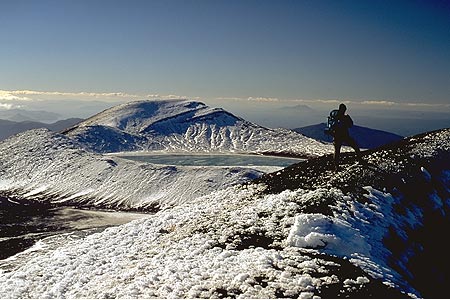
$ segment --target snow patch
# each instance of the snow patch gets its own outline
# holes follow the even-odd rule
[[[370,253],[370,246],[361,234],[347,222],[339,219],[330,217],[320,214],[302,214],[295,217],[295,221],[288,236],[287,241],[289,245],[304,248],[320,249],[325,252],[335,254],[341,256],[350,256],[354,253],[361,253],[367,255]]]
[[[0,179],[0,190],[7,190],[12,189],[10,188],[14,185],[14,181],[10,179]]]

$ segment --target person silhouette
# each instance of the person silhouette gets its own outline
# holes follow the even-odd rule
[[[341,148],[344,143],[353,148],[356,153],[358,161],[361,162],[361,156],[359,147],[355,140],[350,136],[349,132],[349,128],[353,126],[353,121],[349,115],[345,114],[347,108],[345,104],[341,103],[338,110],[336,118],[336,123],[333,128],[334,132],[333,136],[334,152],[334,166],[335,170],[339,170],[339,162],[340,152]]]

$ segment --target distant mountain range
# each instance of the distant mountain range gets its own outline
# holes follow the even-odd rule
[[[126,103],[106,110],[86,120],[62,133],[75,140],[91,151],[102,153],[145,150],[158,151],[187,152],[236,152],[293,155],[305,157],[318,156],[332,152],[332,146],[304,136],[288,129],[271,129],[249,122],[230,113],[220,108],[212,108],[200,102],[183,100],[168,100],[166,101],[139,101]]]
[[[62,117],[59,114],[42,110],[31,110],[19,109],[15,108],[17,109],[0,110],[0,119],[18,122],[26,121],[43,122],[49,123],[50,122],[54,122]]]
[[[79,118],[69,118],[71,119],[61,120],[50,124],[33,121],[20,121],[20,122],[8,120],[0,120],[0,140],[3,140],[15,134],[29,130],[34,129],[41,128],[45,128],[57,132],[61,131],[69,127],[73,126],[83,120]]]
[[[29,120],[32,116],[43,117],[43,112],[30,112],[24,116],[22,110],[8,111],[8,120],[0,120],[0,140],[27,130],[39,128],[46,128],[55,132],[62,132],[78,141],[90,150],[103,153],[127,151],[148,150],[211,152],[250,152],[294,155],[308,157],[332,152],[331,146],[323,143],[333,142],[331,137],[324,134],[324,123],[289,130],[285,129],[271,129],[251,123],[220,108],[212,108],[200,102],[181,100],[168,100],[166,101],[140,101],[127,103],[113,107],[85,120],[78,118],[73,118],[59,121],[50,124]],[[389,132],[354,125],[350,130],[351,135],[356,139],[361,148],[368,149],[375,148],[404,138]],[[12,121],[11,118],[20,119],[22,115],[26,121]]]
[[[357,142],[360,148],[369,149],[375,148],[381,146],[403,139],[404,137],[396,134],[384,131],[353,125],[349,130],[350,134]],[[321,124],[312,125],[304,127],[293,129],[297,132],[314,139],[325,142],[332,142],[331,136],[325,134],[323,130],[327,127],[325,123],[319,123]]]

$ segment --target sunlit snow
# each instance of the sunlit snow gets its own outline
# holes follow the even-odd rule
[[[449,173],[450,129],[409,140],[402,147],[382,149],[368,154],[363,159],[376,167],[377,177],[372,178],[366,174],[368,166],[352,167],[362,172],[355,175],[350,168],[337,173],[322,169],[319,159],[311,162],[325,174],[313,173],[326,181],[310,184],[308,189],[297,187],[305,180],[313,182],[313,178],[300,178],[305,174],[288,174],[296,168],[287,168],[266,177],[297,186],[270,193],[268,184],[248,182],[261,176],[264,172],[240,167],[194,167],[160,166],[130,161],[83,150],[88,144],[44,130],[33,130],[9,139],[0,144],[0,189],[24,197],[97,207],[146,208],[149,216],[85,236],[62,235],[44,239],[27,251],[9,258],[15,265],[0,269],[0,298],[211,298],[228,297],[251,298],[308,298],[330,295],[362,290],[366,286],[377,283],[387,290],[388,286],[406,297],[422,297],[413,284],[416,270],[409,269],[409,261],[422,250],[411,238],[429,215],[442,218],[449,212],[450,177]],[[144,111],[126,105],[130,112],[119,116],[100,114],[84,125],[108,126],[124,135],[147,131],[154,133],[164,127],[175,131],[188,129],[190,139],[184,139],[180,133],[163,142],[177,147],[188,141],[202,141],[202,135],[193,134],[200,127],[184,126],[182,121],[188,115],[190,119],[206,118],[222,110],[211,110],[198,103],[182,102],[184,109],[170,103]],[[426,187],[417,198],[396,186],[410,186]],[[252,139],[240,138],[228,140],[236,150]],[[138,123],[134,116],[150,112],[147,121]],[[362,186],[358,180],[349,181],[354,176],[374,182]],[[171,116],[170,121],[154,113],[161,110]],[[379,177],[393,186],[377,186]],[[68,136],[74,136],[87,128],[79,127]],[[240,120],[228,115],[223,122]],[[396,243],[393,248],[386,245],[394,239]],[[388,178],[392,173],[404,178]],[[231,130],[229,136],[237,134]]]
[[[100,113],[65,132],[68,136],[73,138],[89,149],[102,153],[126,151],[137,151],[141,150],[181,152],[219,152],[274,153],[291,154],[307,157],[322,155],[333,151],[332,145],[323,143],[304,136],[293,131],[281,128],[275,129],[266,128],[244,120],[220,108],[211,108],[200,102],[185,100],[168,100],[166,101],[136,101],[117,106]]]
[[[195,197],[260,176],[262,172],[251,168],[233,167],[199,167],[165,166],[136,162],[109,156],[107,157],[82,150],[77,144],[65,136],[42,129],[28,131],[0,144],[0,161],[2,165],[2,180],[0,184],[0,189],[7,191],[12,191],[26,198],[31,197],[37,197],[55,202],[80,203],[97,206],[125,208],[154,208],[159,209],[171,206]],[[278,167],[265,167],[265,171],[276,170]]]

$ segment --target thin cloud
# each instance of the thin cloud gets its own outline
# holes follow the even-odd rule
[[[3,93],[11,95],[16,95],[39,96],[53,96],[76,97],[82,97],[105,98],[112,98],[110,97],[119,98],[132,98],[141,97],[138,95],[131,94],[120,92],[104,92],[100,93],[92,92],[70,92],[48,91],[44,91],[22,90],[16,90],[10,91],[0,90],[0,96],[2,92]],[[18,98],[14,100],[19,100]]]
[[[279,98],[269,97],[254,97],[250,96],[252,97],[216,97],[215,100],[222,101],[246,101],[265,102],[279,102],[280,100]]]
[[[247,99],[248,101],[248,98],[236,97],[216,97],[215,100],[222,101],[245,101]]]
[[[408,103],[405,105],[413,107],[441,107],[450,108],[450,104],[438,104],[422,103]]]
[[[278,98],[266,97],[248,97],[247,100],[249,101],[266,102],[279,102],[279,99]]]
[[[450,104],[438,103],[406,102],[399,102],[383,100],[370,100],[366,101],[362,101],[361,104],[365,105],[381,107],[391,107],[407,109],[419,108],[426,109],[443,110],[441,109],[447,110],[450,108]],[[353,102],[356,103],[358,102]]]
[[[172,94],[166,95],[153,94],[149,94],[144,98],[146,99],[157,100],[155,99],[162,100],[169,100],[174,99],[181,100],[185,100],[189,99],[194,100],[200,100],[200,97],[195,97],[181,96]]]
[[[76,99],[82,101],[98,100],[107,101],[131,101],[148,99],[151,100],[190,99],[200,101],[201,97],[193,97],[170,94],[164,95],[156,93],[142,94],[135,94],[123,92],[72,92],[50,91],[20,90],[0,90],[0,101],[12,101],[16,102],[23,101],[55,100]],[[248,96],[250,97],[215,97],[215,101],[232,101],[276,103],[284,102],[285,103],[299,103],[311,105],[335,105],[341,103],[358,106],[376,107],[380,108],[387,107],[391,107],[409,109],[415,108],[432,109],[450,109],[450,104],[430,103],[425,103],[399,102],[388,100],[364,100],[334,99],[286,99],[274,97]],[[5,110],[7,106],[0,106]]]
[[[327,99],[293,99],[295,100],[291,100],[291,101],[300,103],[315,104],[319,103],[322,104],[332,104],[345,103],[349,103],[349,101],[345,100]],[[287,100],[285,101],[289,101],[290,100]]]
[[[102,100],[106,101],[111,100],[129,100],[131,101],[141,99],[150,99],[154,100],[158,99],[162,100],[175,99],[199,99],[199,97],[191,97],[175,95],[171,94],[167,95],[155,94],[133,94],[122,92],[72,92],[50,91],[21,90],[20,90],[0,90],[0,100],[13,100],[18,101],[41,100],[42,98],[51,99],[58,97],[61,97],[57,100],[63,100],[67,98],[75,98],[79,100]]]
[[[336,104],[343,103],[351,105],[378,107],[389,107],[410,108],[414,107],[431,108],[437,108],[435,109],[444,108],[450,108],[450,104],[434,103],[422,103],[398,102],[386,100],[367,100],[359,101],[355,100],[337,99],[284,99],[279,101],[302,103],[309,104]]]
[[[392,101],[380,100],[368,100],[366,101],[362,101],[361,104],[373,105],[390,106],[396,105],[400,104]]]
[[[7,101],[27,101],[31,100],[30,98],[26,97],[21,97],[17,96],[13,93],[9,92],[11,91],[6,91],[0,90],[0,100]]]
[[[399,102],[388,100],[365,100],[357,101],[359,100],[339,99],[285,99],[281,98],[259,97],[216,97],[215,100],[220,101],[239,101],[246,102],[250,101],[261,102],[273,102],[294,103],[298,103],[310,105],[336,105],[340,103],[344,103],[350,105],[370,107],[384,108],[391,108],[391,107],[407,109],[417,108],[432,109],[446,109],[446,110],[450,109],[450,104],[436,103],[424,103],[416,102],[418,103],[406,102]]]

